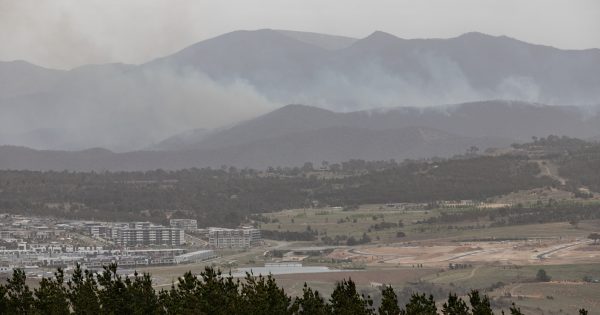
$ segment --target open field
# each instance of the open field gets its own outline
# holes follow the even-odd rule
[[[381,205],[363,205],[356,210],[346,211],[340,208],[304,209],[296,209],[263,214],[272,221],[268,223],[261,223],[261,229],[284,232],[286,231],[303,232],[310,228],[321,236],[325,235],[331,237],[339,236],[359,238],[366,232],[373,242],[382,244],[412,241],[437,240],[507,239],[550,238],[563,239],[585,238],[590,233],[600,230],[600,220],[580,222],[576,228],[567,222],[558,222],[538,224],[512,225],[497,227],[489,227],[489,222],[485,219],[465,222],[428,224],[418,223],[433,217],[439,216],[443,212],[448,213],[466,211],[470,208],[451,209],[447,208],[426,210],[422,209],[398,209]],[[383,223],[389,223],[393,226],[378,229]],[[403,232],[406,236],[398,237],[396,232]]]
[[[221,269],[225,273],[234,272],[240,267],[261,267],[266,263],[298,258],[304,266],[323,266],[338,270],[331,272],[286,274],[274,276],[282,287],[291,295],[301,294],[304,282],[327,297],[338,280],[352,278],[361,292],[377,297],[380,284],[390,284],[399,292],[425,291],[433,292],[438,299],[443,299],[448,292],[466,293],[471,289],[483,290],[493,297],[496,305],[504,308],[514,301],[530,314],[559,314],[560,309],[573,314],[574,305],[581,305],[595,312],[594,293],[599,284],[583,282],[584,277],[600,280],[600,245],[593,245],[586,235],[600,230],[600,220],[580,221],[576,226],[566,222],[489,227],[487,219],[459,222],[423,223],[426,219],[450,212],[472,211],[469,207],[459,208],[424,209],[422,205],[405,206],[389,205],[365,205],[349,211],[340,208],[298,209],[264,214],[269,223],[260,222],[262,230],[312,232],[316,235],[316,241],[281,241],[267,240],[265,245],[247,250],[219,251],[220,257],[209,261],[183,265],[150,267],[139,270],[152,273],[156,289],[168,289],[171,284],[177,282],[177,277],[188,271],[198,274],[210,265]],[[364,232],[371,238],[369,243],[350,246],[341,238],[337,244],[324,244],[321,238],[327,236],[332,238],[353,236],[358,239]],[[553,279],[548,283],[535,283],[535,274],[542,267]],[[266,255],[274,251],[285,252],[303,252],[285,257]],[[395,223],[379,229],[383,223]],[[397,232],[404,232],[406,236],[398,237]],[[450,264],[461,266],[450,270]],[[360,268],[355,270],[345,268]]]
[[[310,274],[300,274],[280,275],[274,276],[282,287],[287,288],[289,293],[294,295],[301,294],[303,282],[314,288],[320,288],[321,293],[331,293],[335,283],[344,279],[351,279],[356,283],[358,287],[374,287],[383,284],[393,285],[396,288],[402,287],[408,283],[418,281],[423,277],[434,273],[438,270],[432,269],[394,268],[395,269],[385,268],[381,269],[377,269],[354,271],[346,271],[326,273]]]
[[[596,283],[562,282],[553,282],[549,283],[522,283],[510,285],[489,294],[498,298],[505,297],[510,293],[511,300],[518,304],[521,308],[529,314],[578,314],[578,309],[583,308],[589,310],[589,314],[600,314],[600,300],[599,296],[600,288],[600,284]]]
[[[527,314],[575,314],[579,307],[585,307],[593,314],[599,314],[600,284],[585,282],[584,278],[600,281],[600,245],[595,245],[586,237],[591,233],[600,231],[600,220],[581,221],[574,224],[565,221],[491,227],[488,218],[455,222],[423,223],[428,219],[446,213],[473,211],[468,207],[426,209],[418,205],[400,207],[389,205],[364,205],[349,211],[339,208],[309,209],[294,209],[264,215],[271,219],[271,223],[262,223],[260,228],[277,231],[317,231],[317,240],[307,243],[291,242],[280,249],[292,250],[298,246],[323,246],[322,237],[339,238],[337,249],[323,254],[321,258],[308,258],[304,263],[328,262],[331,268],[347,262],[363,266],[364,270],[337,272],[326,274],[300,274],[275,276],[285,289],[292,294],[300,294],[304,281],[326,295],[331,292],[334,281],[351,276],[363,292],[377,296],[376,283],[391,284],[396,290],[434,290],[437,299],[441,293],[451,291],[465,294],[471,289],[483,290],[493,298],[493,304],[504,309],[514,301]],[[538,200],[574,200],[571,193],[560,190],[541,189],[520,192],[492,200],[497,203],[534,203]],[[371,240],[368,244],[349,246],[343,241],[346,237],[360,238],[365,232]],[[552,278],[552,282],[542,283],[534,281],[538,269],[545,269]],[[384,222],[397,224],[383,229],[374,228]],[[595,199],[577,200],[588,204],[597,203]],[[405,237],[398,237],[397,232],[405,232]],[[450,270],[450,264],[460,266]]]
[[[451,263],[468,264],[496,264],[511,265],[591,263],[600,261],[600,246],[590,246],[591,240],[539,240],[488,242],[454,242],[422,245],[414,244],[398,244],[394,246],[371,246],[348,249],[339,249],[330,254],[331,258],[356,260],[369,264],[385,264],[408,265],[421,264],[442,267]]]

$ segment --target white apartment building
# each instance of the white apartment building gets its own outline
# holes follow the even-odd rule
[[[193,219],[170,219],[170,226],[173,228],[177,228],[182,229],[186,231],[190,231],[197,230],[197,220]]]
[[[262,242],[260,230],[252,227],[245,227],[234,229],[211,227],[208,232],[209,240],[209,246],[216,248],[247,248],[261,244]]]

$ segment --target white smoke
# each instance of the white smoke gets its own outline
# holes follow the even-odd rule
[[[115,71],[105,78],[77,83],[67,82],[42,95],[47,101],[37,100],[19,107],[10,100],[0,100],[0,135],[4,135],[3,144],[25,145],[40,148],[81,149],[91,147],[103,147],[118,151],[126,151],[142,149],[177,133],[197,128],[215,128],[259,115],[280,106],[256,92],[252,86],[241,80],[234,80],[229,83],[218,83],[199,73],[176,74],[167,70],[152,69],[133,73]],[[88,74],[81,78],[90,78]]]

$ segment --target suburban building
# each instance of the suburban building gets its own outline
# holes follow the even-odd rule
[[[153,245],[165,245],[178,246],[185,243],[184,231],[185,230],[146,223],[134,222],[136,223],[130,223],[128,227],[123,227],[117,228],[112,231],[113,240],[117,245],[126,246]]]
[[[182,229],[186,231],[190,231],[197,230],[197,220],[193,219],[170,219],[170,226],[173,228],[177,228]]]
[[[216,248],[246,248],[258,245],[262,243],[260,230],[252,227],[245,227],[234,229],[211,227],[208,232],[209,240],[209,246]]]
[[[174,257],[174,262],[178,264],[183,263],[188,263],[202,261],[210,259],[217,257],[215,252],[212,250],[199,250],[201,251],[196,251],[183,254]]]

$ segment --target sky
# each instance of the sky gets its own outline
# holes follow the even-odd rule
[[[249,30],[266,28],[316,32],[362,38],[379,29],[403,38],[451,38],[467,32],[476,31],[494,35],[505,35],[529,42],[567,49],[600,48],[600,0],[422,0],[415,1],[395,0],[259,0],[221,0],[215,1],[187,0],[0,0],[0,61],[23,60],[49,68],[68,69],[86,64],[116,62],[139,64],[177,51],[193,43],[235,30]]]

